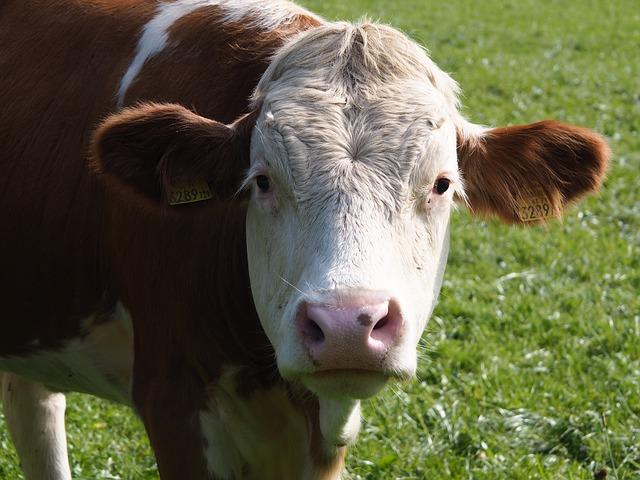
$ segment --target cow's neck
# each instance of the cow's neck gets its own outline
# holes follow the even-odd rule
[[[317,400],[307,392],[294,386],[280,382],[267,387],[248,390],[242,369],[225,368],[218,382],[209,388],[207,408],[200,412],[199,419],[204,440],[204,450],[208,470],[214,477],[271,480],[286,478],[307,479],[336,479],[343,466],[345,448],[327,445],[321,434],[319,420],[319,406]]]
[[[199,207],[192,219],[185,211],[165,213],[155,221],[139,222],[134,211],[123,214],[115,205],[111,218],[118,223],[118,231],[136,232],[126,239],[114,239],[110,245],[120,269],[130,273],[116,284],[125,306],[129,307],[135,328],[135,359],[132,385],[134,405],[145,423],[163,478],[207,478],[211,475],[229,479],[228,471],[240,478],[337,478],[344,456],[344,448],[328,445],[321,433],[318,401],[308,392],[284,382],[278,374],[273,349],[262,329],[253,305],[246,261],[245,208],[235,202]],[[161,272],[175,272],[173,277]],[[203,285],[215,287],[204,291]],[[169,241],[173,248],[165,248]]]
[[[207,370],[202,380],[208,382],[217,378],[221,364],[232,364],[254,366],[264,365],[267,358],[272,358],[273,352],[259,322],[252,300],[246,258],[245,221],[246,207],[240,202],[220,202],[204,206],[169,207],[161,212],[134,211],[115,202],[110,212],[111,223],[106,232],[125,232],[109,239],[109,248],[115,271],[127,272],[114,280],[114,288],[133,318],[136,338],[135,345],[137,360],[139,351],[147,350],[155,365],[163,365],[173,354],[180,355],[183,363]]]

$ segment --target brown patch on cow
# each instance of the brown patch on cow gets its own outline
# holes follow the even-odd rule
[[[361,313],[357,318],[358,323],[361,325],[366,327],[371,326],[372,322],[372,320],[371,316],[365,313]]]
[[[601,136],[588,129],[547,120],[538,123],[493,129],[485,133],[482,137],[470,139],[458,138],[458,149],[459,165],[465,180],[465,191],[473,213],[496,216],[508,223],[520,223],[519,206],[523,201],[542,196],[551,208],[553,216],[559,216],[566,205],[599,188],[604,178],[610,155],[609,147]]]
[[[10,328],[3,327],[0,337],[0,355],[23,355],[35,350],[29,343],[37,331],[41,349],[54,349],[82,333],[81,322],[98,308],[109,285],[109,273],[104,253],[105,204],[102,187],[87,170],[83,160],[92,131],[101,118],[115,107],[114,92],[134,50],[139,31],[150,18],[155,7],[154,2],[90,0],[74,2],[36,0],[28,9],[21,0],[3,0],[0,18],[0,72],[0,126],[0,202],[1,274],[0,289],[3,293],[3,322],[10,322]]]
[[[264,30],[241,21],[223,23],[224,12],[221,7],[208,5],[198,9],[175,22],[170,28],[168,45],[176,45],[148,60],[137,78],[126,93],[126,103],[130,105],[142,101],[173,102],[195,107],[198,114],[225,123],[233,122],[238,116],[249,111],[251,94],[275,52],[292,36],[319,24],[315,18],[303,15],[296,15],[290,23],[286,23],[273,30]],[[208,94],[212,89],[225,93],[220,95]]]

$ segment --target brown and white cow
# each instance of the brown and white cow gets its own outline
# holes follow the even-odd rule
[[[492,130],[469,124],[458,111],[458,87],[414,42],[390,27],[369,23],[329,23],[283,0],[5,0],[0,7],[0,263],[2,309],[0,351],[5,417],[28,479],[70,479],[64,423],[64,391],[82,391],[131,405],[144,421],[163,479],[328,479],[340,476],[346,445],[354,441],[360,424],[359,401],[378,392],[392,378],[411,378],[416,368],[415,347],[437,299],[448,250],[448,221],[455,196],[466,201],[472,211],[516,223],[559,215],[564,205],[599,187],[609,155],[605,140],[588,130],[551,121]],[[207,201],[168,205],[208,196]]]

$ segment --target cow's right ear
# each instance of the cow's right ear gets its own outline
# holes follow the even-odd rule
[[[458,152],[459,166],[464,178],[466,199],[473,213],[484,215],[495,216],[507,223],[530,225],[541,223],[551,218],[560,216],[565,206],[578,200],[588,194],[597,191],[603,181],[611,153],[606,141],[596,133],[583,127],[548,120],[530,124],[490,129],[483,129],[467,124],[462,124],[468,131],[458,130]]]
[[[227,198],[235,194],[249,165],[250,136],[257,116],[255,112],[247,114],[229,126],[200,116],[181,106],[173,104],[144,104],[125,109],[107,118],[97,129],[92,139],[91,164],[94,170],[103,176],[110,186],[139,194],[152,202],[173,203],[183,203],[180,198],[171,198],[182,189],[191,200],[191,189],[196,187],[200,190],[197,196],[202,198],[202,189],[210,191],[212,196],[218,198]]]

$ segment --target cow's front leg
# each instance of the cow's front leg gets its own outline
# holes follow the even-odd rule
[[[12,374],[4,373],[2,377],[2,395],[5,419],[12,439],[18,454],[26,480],[71,480],[68,458],[64,419],[66,403],[64,394],[52,392],[43,386]]]
[[[199,421],[202,401],[204,393],[198,381],[186,370],[177,371],[174,367],[167,375],[151,375],[147,372],[141,373],[141,368],[134,368],[133,395],[135,407],[143,422],[156,458],[161,480],[211,480],[212,476],[207,472],[205,454],[205,441],[202,434]]]

